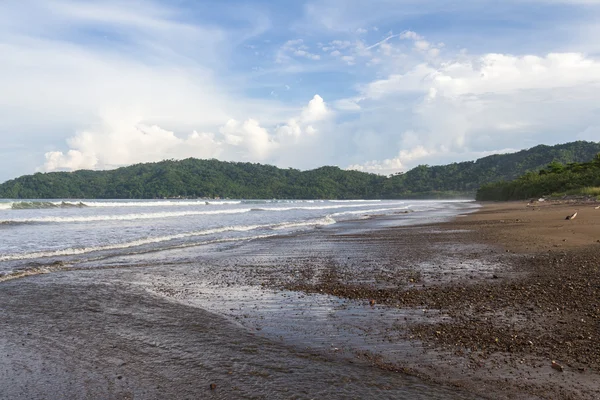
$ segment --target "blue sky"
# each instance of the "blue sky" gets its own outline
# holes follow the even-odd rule
[[[26,0],[0,3],[0,137],[0,181],[38,171],[111,168],[141,162],[190,157],[259,162],[304,169],[332,165],[385,174],[405,170],[420,164],[435,164],[474,159],[489,154],[580,139],[600,141],[600,0],[438,1],[431,0],[217,1],[116,1]]]

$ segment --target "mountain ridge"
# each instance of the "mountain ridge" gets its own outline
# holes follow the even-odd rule
[[[81,170],[70,172],[38,173],[19,177],[0,184],[0,198],[27,199],[37,198],[118,199],[180,197],[216,197],[269,199],[276,198],[333,199],[437,197],[449,196],[474,197],[476,192],[482,185],[515,179],[526,173],[543,169],[552,162],[566,163],[590,161],[600,150],[600,143],[580,141],[551,146],[540,145],[513,153],[491,155],[475,160],[436,166],[420,165],[406,172],[387,177],[370,173],[342,169],[334,166],[325,166],[305,171],[290,168],[285,169],[263,164],[206,160],[190,158],[183,160],[166,160],[154,163],[144,163],[103,171]]]

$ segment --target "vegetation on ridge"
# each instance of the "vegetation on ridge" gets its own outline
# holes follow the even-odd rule
[[[536,172],[529,172],[515,180],[498,182],[482,186],[477,193],[477,200],[515,200],[542,197],[552,195],[578,195],[600,197],[600,153],[598,153],[592,161],[584,163],[569,163],[565,165],[557,162],[550,163],[546,168]]]
[[[0,185],[0,197],[19,199],[48,198],[115,198],[216,197],[268,199],[272,198],[335,199],[358,199],[456,196],[473,197],[480,186],[494,182],[510,180],[530,171],[537,171],[553,161],[564,163],[589,161],[600,151],[600,143],[579,141],[555,146],[542,145],[515,153],[488,156],[475,161],[457,163],[441,166],[421,165],[405,173],[388,177],[356,171],[343,170],[337,167],[327,166],[308,171],[301,171],[294,169],[283,169],[268,165],[210,160],[188,159],[179,161],[169,160],[156,163],[146,163],[105,171],[88,171],[38,173],[13,179]]]

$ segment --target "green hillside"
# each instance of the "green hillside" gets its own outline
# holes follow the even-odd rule
[[[474,161],[457,163],[441,166],[419,166],[402,175],[392,177],[386,184],[388,193],[424,192],[439,191],[454,191],[475,193],[479,187],[485,184],[501,181],[513,180],[530,171],[538,171],[554,161],[565,164],[573,162],[587,162],[594,158],[596,154],[600,152],[600,143],[578,141],[554,146],[539,145],[530,149],[508,154],[491,155]]]
[[[549,164],[546,169],[535,172],[529,172],[515,180],[498,182],[481,186],[477,193],[477,200],[514,200],[534,198],[551,195],[587,195],[600,197],[600,152],[592,161],[585,163],[575,163],[563,164],[556,162]]]
[[[489,156],[476,161],[456,163],[442,166],[419,166],[405,173],[388,177],[356,171],[349,171],[329,166],[307,171],[292,169],[282,169],[267,165],[192,159],[178,161],[168,160],[156,163],[139,164],[108,171],[88,171],[38,173],[13,179],[0,185],[0,197],[20,199],[31,198],[117,198],[208,197],[216,197],[268,199],[272,198],[337,199],[463,196],[473,196],[480,186],[490,183],[514,179],[528,172],[542,169],[552,162],[568,163],[590,161],[600,150],[600,143],[579,141],[555,146],[539,146],[515,153]]]

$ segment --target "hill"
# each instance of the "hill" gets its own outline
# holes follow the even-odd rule
[[[514,200],[534,198],[553,195],[583,195],[600,197],[600,152],[592,161],[585,163],[576,163],[562,164],[554,161],[544,169],[537,172],[529,172],[515,180],[498,182],[484,185],[478,190],[476,198],[480,200]]]
[[[423,197],[457,196],[472,197],[481,185],[514,179],[530,171],[538,171],[554,161],[564,163],[590,161],[600,150],[600,143],[579,141],[555,146],[542,145],[515,153],[488,156],[475,161],[457,163],[441,166],[419,166],[405,173],[388,177],[329,166],[307,171],[292,169],[282,169],[268,165],[210,160],[188,159],[179,161],[169,160],[156,163],[146,163],[105,171],[88,171],[38,173],[10,180],[0,185],[0,197],[17,199],[36,198],[137,198],[190,197],[269,198],[338,199]]]
[[[401,175],[394,176],[386,183],[388,188],[387,193],[395,193],[445,191],[453,191],[475,193],[482,185],[495,182],[513,180],[528,172],[537,171],[544,168],[553,161],[565,164],[575,162],[585,162],[594,158],[596,154],[600,152],[600,143],[577,141],[553,146],[540,145],[514,153],[493,155],[473,161],[457,163],[441,166],[419,166]]]

